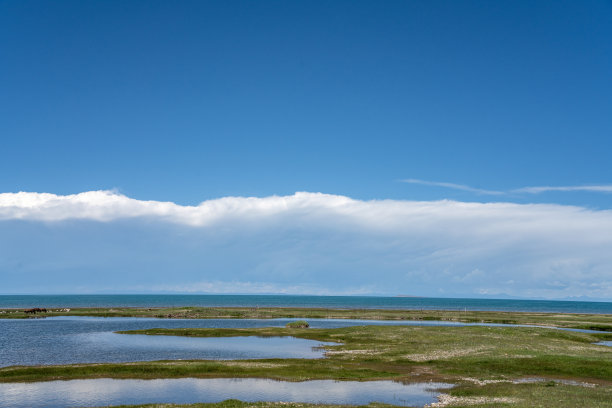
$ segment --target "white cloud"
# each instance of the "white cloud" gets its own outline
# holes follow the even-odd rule
[[[135,200],[112,191],[91,191],[77,194],[63,196],[54,194],[25,192],[0,194],[0,220],[17,219],[48,221],[60,221],[70,219],[86,219],[100,221],[110,221],[124,218],[153,217],[177,223],[195,226],[203,226],[227,217],[262,217],[289,212],[308,211],[317,208],[325,208],[332,211],[336,208],[348,208],[354,201],[345,197],[315,193],[296,193],[295,195],[282,197],[274,196],[262,198],[248,197],[227,197],[203,202],[197,206],[184,206],[169,202]]]
[[[198,293],[221,294],[293,294],[306,295],[310,294],[327,295],[367,295],[373,292],[373,287],[369,286],[361,287],[347,287],[340,290],[331,290],[321,285],[311,284],[300,284],[282,285],[277,283],[265,282],[257,282],[223,281],[216,280],[214,281],[192,282],[185,284],[166,284],[154,286],[134,286],[129,289],[135,292],[148,291],[178,293]]]
[[[196,206],[184,206],[169,202],[139,201],[110,191],[97,191],[65,196],[37,193],[0,193],[0,273],[4,278],[4,290],[28,291],[32,284],[50,285],[68,282],[76,287],[135,288],[181,292],[322,293],[374,293],[428,295],[441,293],[467,296],[480,293],[551,297],[582,296],[612,299],[612,211],[551,204],[476,203],[445,201],[356,200],[343,196],[309,193],[259,198],[229,197],[206,201]],[[30,280],[19,279],[16,271],[29,274]]]

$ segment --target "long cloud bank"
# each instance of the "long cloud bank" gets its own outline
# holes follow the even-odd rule
[[[612,212],[558,205],[437,201],[426,202],[385,200],[363,201],[341,196],[316,193],[297,193],[291,196],[253,197],[228,197],[205,201],[196,206],[184,206],[169,202],[141,201],[110,191],[95,191],[63,196],[43,193],[0,193],[0,238],[10,246],[0,262],[0,271],[18,277],[18,272],[38,274],[51,270],[60,278],[70,269],[84,271],[116,270],[117,281],[108,273],[107,288],[189,291],[194,288],[207,292],[246,291],[250,287],[275,292],[291,286],[293,293],[373,293],[425,295],[470,295],[544,297],[586,296],[596,298],[612,298]],[[55,247],[49,240],[50,230],[64,243]],[[28,291],[16,278],[12,284],[15,290]],[[143,282],[141,269],[147,269],[148,287]],[[172,279],[164,275],[164,269],[173,268]],[[82,278],[81,288],[93,281]],[[98,254],[100,246],[105,248],[104,255]],[[52,246],[54,251],[41,251]]]

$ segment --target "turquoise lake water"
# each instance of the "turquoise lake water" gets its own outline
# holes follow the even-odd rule
[[[178,306],[224,307],[296,307],[366,309],[471,310],[511,311],[534,312],[612,314],[612,302],[559,301],[539,300],[445,298],[384,297],[364,296],[305,296],[283,295],[0,295],[0,308],[61,307],[151,307]]]

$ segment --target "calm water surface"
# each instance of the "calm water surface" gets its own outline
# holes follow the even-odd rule
[[[0,406],[8,408],[48,408],[157,403],[175,403],[184,404],[200,402],[219,402],[231,398],[250,402],[263,401],[283,401],[312,403],[364,405],[375,401],[389,404],[405,406],[422,406],[435,401],[440,392],[435,390],[453,387],[449,384],[435,383],[405,384],[389,381],[356,382],[323,380],[299,382],[287,382],[264,379],[204,379],[183,378],[179,379],[133,380],[102,379],[58,381],[31,383],[0,383]]]
[[[323,358],[323,351],[316,347],[335,344],[288,337],[263,338],[255,337],[215,338],[195,338],[175,336],[153,336],[118,334],[114,331],[159,328],[236,328],[283,327],[293,319],[175,319],[75,317],[54,317],[42,319],[0,319],[0,366],[25,365],[48,365],[61,364],[193,359],[250,359],[273,358]],[[470,326],[511,326],[496,324],[474,324],[439,321],[389,321],[330,319],[308,319],[312,328],[334,328],[361,325]],[[589,330],[564,329],[569,331],[594,332]],[[611,344],[602,341],[603,346]]]
[[[194,359],[251,359],[274,358],[322,358],[324,352],[317,347],[336,344],[290,337],[280,337],[264,338],[259,337],[195,338],[175,336],[154,336],[118,334],[114,331],[156,328],[237,328],[283,326],[290,320],[286,319],[272,321],[258,320],[233,320],[229,319],[209,320],[198,320],[119,318],[62,317],[39,319],[0,319],[0,366],[25,365],[44,365],[86,363]]]

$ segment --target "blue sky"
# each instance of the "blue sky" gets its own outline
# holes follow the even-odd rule
[[[178,1],[9,1],[0,1],[0,194],[0,274],[7,276],[5,293],[45,291],[22,281],[24,273],[41,278],[51,270],[59,278],[51,291],[143,291],[187,288],[272,291],[291,286],[299,293],[391,293],[395,290],[417,295],[589,296],[597,299],[612,296],[612,264],[604,253],[610,237],[596,224],[607,225],[612,201],[612,40],[612,4],[608,1],[312,1],[305,2]],[[113,198],[175,203],[180,208],[227,197],[284,197],[291,203],[295,192],[325,193],[324,204],[299,204],[301,215],[286,221],[288,212],[274,212],[273,230],[256,222],[249,232],[221,221],[213,227],[162,216],[158,209],[142,216],[137,203],[119,217],[91,196],[83,206],[103,207],[104,220],[86,209],[76,218],[67,216],[75,202],[60,197],[92,191],[113,191]],[[531,204],[553,205],[552,217],[535,230],[525,227],[512,244],[502,239],[507,229],[497,229],[498,247],[470,258],[447,255],[460,252],[460,242],[416,234],[404,211],[418,200],[432,206],[440,200],[482,204],[479,211],[488,214],[490,203],[514,203],[521,206],[494,212],[497,226],[543,213]],[[377,231],[375,221],[355,218],[338,225],[320,224],[310,217],[329,217],[334,197],[347,197],[367,207],[371,200],[390,200],[390,208],[372,210],[408,229]],[[479,219],[458,212],[467,223],[449,224],[456,228],[469,228],[474,245],[487,246]],[[538,280],[515,283],[534,271],[572,269],[565,281],[554,282],[552,271]],[[588,212],[583,224],[558,227],[574,209]],[[57,194],[59,210],[37,195],[15,198],[18,191]],[[456,286],[439,291],[443,276],[466,276],[479,270]],[[525,258],[507,270],[491,259],[513,259],[518,247]],[[547,236],[549,247],[533,251],[528,234]],[[571,238],[578,230],[601,238],[587,246]],[[79,254],[95,252],[95,248],[106,248],[104,259]],[[211,237],[228,233],[222,251]],[[355,269],[362,270],[354,285],[344,283]],[[553,250],[553,244],[572,253],[571,260]],[[369,254],[368,260],[353,261],[360,252]],[[134,277],[129,284],[121,284],[120,275]],[[432,225],[441,230],[445,222],[438,217]],[[551,231],[567,237],[562,246]],[[412,246],[422,238],[426,244],[417,251]],[[174,232],[187,239],[168,241]],[[539,290],[549,284],[561,289]],[[157,282],[146,286],[144,276]],[[156,255],[157,263],[142,259]]]

